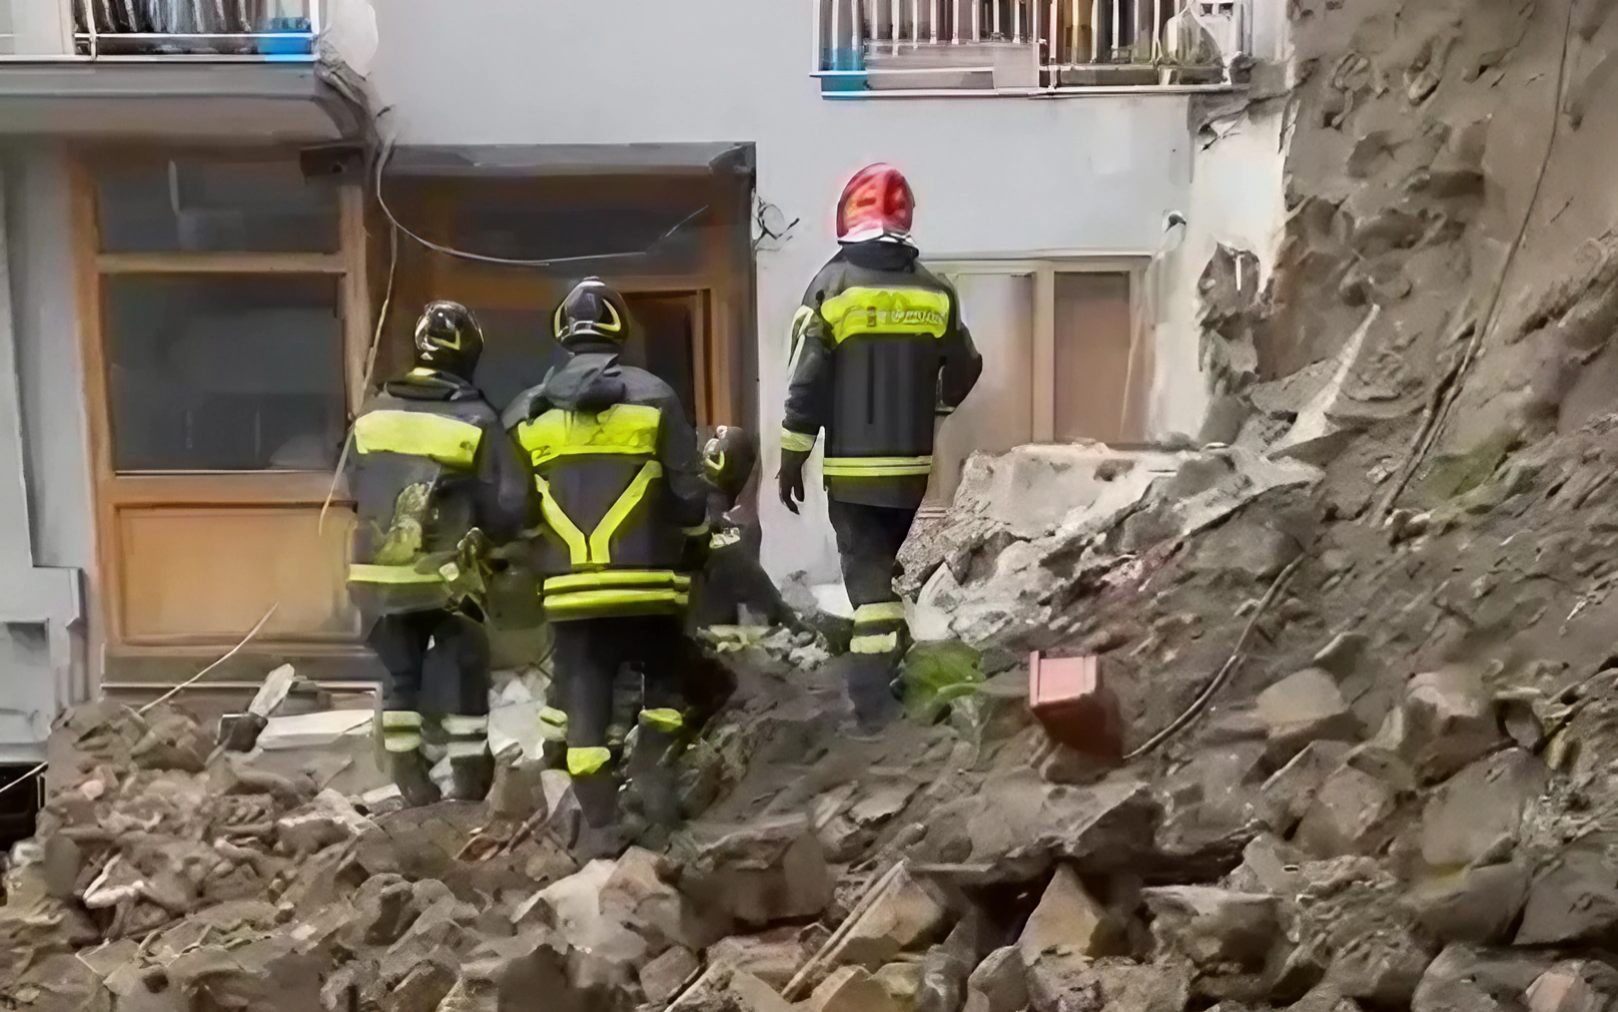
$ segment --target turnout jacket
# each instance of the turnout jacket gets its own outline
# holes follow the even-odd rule
[[[532,554],[534,568],[544,577],[543,598],[546,617],[552,621],[644,614],[683,614],[689,602],[691,539],[706,536],[705,510],[708,485],[701,475],[695,432],[673,390],[653,373],[620,363],[617,346],[604,344],[583,347],[538,386],[518,396],[504,419],[526,457],[540,510]]]
[[[348,582],[355,604],[372,615],[439,609],[448,605],[447,581],[461,540],[475,526],[496,542],[509,540],[520,531],[528,509],[528,486],[521,462],[496,413],[473,384],[450,373],[420,367],[389,383],[362,408],[353,426],[353,450],[348,467],[349,486],[357,505],[358,521],[354,532]]]
[[[936,414],[953,410],[970,393],[982,370],[981,358],[961,317],[955,289],[917,262],[918,252],[907,244],[873,241],[846,245],[814,278],[794,319],[789,364],[790,380],[782,433],[783,451],[810,452],[821,429],[826,431],[823,471],[828,494],[838,501],[913,509],[923,500],[931,471]]]

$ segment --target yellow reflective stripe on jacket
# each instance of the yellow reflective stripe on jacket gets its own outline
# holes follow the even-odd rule
[[[925,475],[930,474],[933,460],[931,456],[913,457],[851,457],[825,458],[822,469],[824,475],[835,477],[883,477]]]
[[[444,576],[438,571],[419,571],[412,565],[386,565],[351,563],[348,570],[348,581],[352,583],[385,584],[393,585],[410,584],[434,584],[444,582]]]
[[[865,655],[890,653],[898,649],[898,633],[890,632],[885,634],[856,636],[850,640],[850,653]]]
[[[472,466],[483,431],[475,424],[431,413],[388,409],[380,409],[361,415],[354,423],[355,450],[361,455],[386,452],[430,458],[442,464],[464,468]]]
[[[831,328],[834,340],[838,344],[851,337],[871,333],[915,335],[941,338],[947,331],[951,306],[949,296],[941,291],[917,288],[886,288],[852,287],[822,302],[820,313]]]
[[[902,601],[891,601],[861,605],[854,610],[853,621],[855,625],[893,621],[906,621],[905,609]]]
[[[651,482],[662,475],[662,465],[654,460],[646,462],[630,484],[609,509],[589,538],[591,561],[598,564],[611,563],[610,548],[611,539],[637,505],[642,501]]]
[[[584,747],[582,748],[568,748],[566,755],[566,761],[569,774],[574,777],[586,776],[600,772],[611,760],[611,751],[605,747]]]
[[[639,715],[640,723],[654,730],[669,733],[673,733],[678,731],[684,726],[683,717],[679,710],[671,708],[656,708],[641,711]]]
[[[382,726],[386,729],[419,729],[423,723],[422,715],[415,711],[384,711],[382,715]]]
[[[817,436],[804,434],[783,428],[781,435],[781,447],[782,451],[801,452],[809,452],[813,450]]]
[[[544,477],[536,475],[534,481],[541,498],[542,514],[547,524],[568,546],[571,564],[577,566],[588,565],[590,554],[588,538],[566,514],[552,496],[549,485]]]
[[[577,591],[547,596],[543,604],[548,614],[565,617],[569,613],[591,610],[627,609],[651,605],[684,609],[688,604],[687,592],[670,589],[605,589],[593,591]]]
[[[539,466],[558,457],[568,455],[609,454],[656,456],[661,414],[659,408],[644,405],[616,404],[596,414],[552,409],[516,427],[518,442],[528,454],[532,465]]]
[[[441,727],[446,734],[464,736],[486,734],[489,728],[489,716],[445,715],[441,720]]]
[[[571,574],[547,578],[544,582],[544,589],[547,594],[564,593],[571,591],[602,589],[608,587],[633,587],[656,586],[686,589],[690,584],[690,577],[670,571],[642,570],[607,571]]]

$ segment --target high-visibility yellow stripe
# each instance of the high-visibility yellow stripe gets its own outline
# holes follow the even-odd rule
[[[682,528],[682,533],[691,538],[699,538],[710,533],[710,525],[706,522],[693,527]]]
[[[570,574],[547,578],[544,583],[546,594],[582,590],[588,590],[632,586],[661,586],[684,589],[690,586],[690,577],[670,571],[648,570],[609,570],[597,572]]]
[[[482,436],[482,430],[475,424],[426,412],[380,409],[361,415],[354,423],[355,450],[361,455],[386,452],[429,458],[443,464],[460,467],[471,467]]]
[[[450,741],[445,744],[445,754],[449,759],[478,757],[488,752],[488,745],[486,739],[477,741]]]
[[[518,442],[528,454],[532,466],[538,466],[563,455],[606,454],[655,456],[661,417],[659,408],[642,405],[616,404],[596,414],[552,409],[529,421],[521,423],[517,429]]]
[[[598,564],[610,563],[610,540],[633,510],[642,500],[652,481],[662,476],[662,465],[654,460],[645,463],[634,479],[607,512],[589,538],[591,561]]]
[[[741,542],[741,533],[737,528],[714,532],[711,536],[709,546],[711,550],[716,550]]]
[[[386,729],[410,729],[421,728],[423,721],[422,715],[418,712],[412,711],[384,711],[382,715],[382,726]]]
[[[417,751],[422,746],[422,735],[418,732],[394,732],[390,731],[383,734],[383,744],[385,752],[394,753],[405,753]]]
[[[850,652],[856,654],[882,654],[896,651],[898,647],[898,635],[895,631],[884,634],[856,636],[850,640]]]
[[[820,312],[832,331],[834,341],[839,344],[848,338],[869,333],[914,335],[941,338],[947,330],[951,305],[949,296],[943,292],[916,288],[890,288],[852,287],[821,303]]]
[[[568,748],[566,759],[569,775],[575,777],[586,776],[597,773],[611,761],[611,751],[605,747]]]
[[[544,477],[536,475],[534,480],[540,495],[543,518],[550,527],[568,546],[571,564],[577,566],[588,564],[590,551],[587,537],[566,514],[552,496],[549,485]]]
[[[570,612],[600,609],[609,610],[615,607],[633,607],[662,604],[683,608],[688,604],[688,593],[671,590],[601,590],[572,592],[559,595],[547,595],[543,604],[548,614],[565,615]]]
[[[906,617],[904,604],[901,600],[861,605],[855,609],[853,619],[854,625],[892,621],[904,621]]]
[[[441,728],[448,734],[461,736],[486,733],[489,727],[489,716],[482,716],[446,715],[441,719]]]
[[[796,432],[792,430],[783,428],[781,434],[781,449],[785,451],[800,452],[809,452],[813,450],[817,436]]]
[[[543,707],[538,715],[541,722],[555,727],[565,727],[569,721],[565,712],[551,707]]]
[[[683,717],[679,710],[671,708],[654,708],[640,711],[639,718],[642,724],[654,730],[670,733],[678,732],[684,726]]]
[[[852,457],[828,458],[824,461],[822,470],[824,475],[842,477],[880,477],[926,475],[931,472],[933,458],[929,456],[913,457]]]
[[[444,582],[444,576],[438,571],[419,571],[412,565],[383,565],[352,563],[348,570],[348,581],[352,583],[391,584],[435,584]]]

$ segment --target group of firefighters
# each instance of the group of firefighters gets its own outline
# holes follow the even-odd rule
[[[432,757],[447,757],[455,798],[480,799],[490,788],[488,584],[502,575],[523,577],[552,631],[559,709],[546,714],[567,745],[563,756],[580,813],[572,843],[580,854],[609,854],[625,844],[615,747],[609,736],[618,676],[637,673],[639,707],[625,775],[645,826],[667,829],[680,819],[673,759],[715,705],[712,666],[688,635],[693,612],[740,580],[765,584],[766,611],[784,611],[729,512],[756,465],[757,445],[749,434],[722,426],[703,448],[675,392],[661,379],[620,359],[633,323],[622,295],[594,277],[572,288],[551,317],[553,336],[569,357],[499,415],[473,383],[483,337],[470,311],[453,302],[432,302],[416,324],[413,368],[383,386],[354,422],[351,485],[359,513],[348,586],[370,629],[368,641],[389,675],[380,727],[394,780],[409,805],[437,800]],[[859,172],[846,186],[836,214],[839,251],[813,280],[793,321],[779,479],[780,499],[794,515],[805,498],[804,467],[824,429],[823,479],[855,625],[847,657],[848,693],[861,729],[874,732],[898,716],[897,675],[909,642],[903,605],[893,588],[897,557],[929,483],[937,416],[962,403],[982,370],[952,287],[921,266],[910,236],[915,201],[906,179],[892,166],[877,164]]]

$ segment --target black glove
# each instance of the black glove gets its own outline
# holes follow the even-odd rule
[[[810,454],[806,451],[783,450],[780,470],[778,476],[780,500],[794,515],[799,513],[798,504],[804,501],[806,496],[803,475],[803,468]]]

